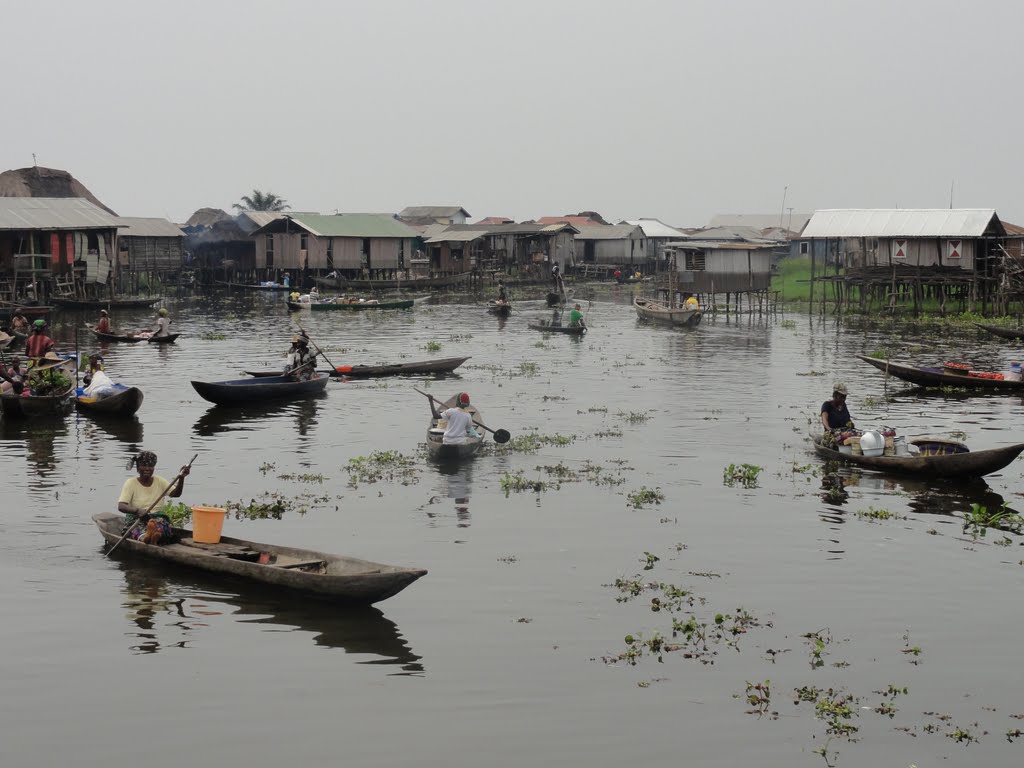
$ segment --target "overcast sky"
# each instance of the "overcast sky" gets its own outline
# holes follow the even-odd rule
[[[700,226],[717,212],[776,213],[834,207],[948,207],[972,207],[995,207],[1003,219],[1024,224],[1019,157],[1024,129],[1020,91],[1023,3],[931,0],[815,0],[559,2],[465,0],[325,2],[91,0],[87,2],[3,2],[4,106],[0,134],[0,171],[37,164],[69,171],[118,214],[185,220],[197,207],[229,207],[255,187],[285,197],[295,211],[396,211],[408,205],[463,205],[475,219],[494,214],[521,219],[595,209],[611,220],[653,216],[679,226]]]

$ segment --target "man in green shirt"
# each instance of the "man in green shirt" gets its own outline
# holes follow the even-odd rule
[[[581,326],[585,326],[585,324],[581,310],[581,305],[577,302],[569,315],[570,326],[576,327]]]

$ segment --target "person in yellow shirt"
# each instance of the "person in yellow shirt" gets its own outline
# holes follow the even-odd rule
[[[699,303],[696,297],[691,294],[685,299],[684,303],[686,308],[691,309],[699,309]]]
[[[154,474],[157,458],[156,454],[150,451],[143,451],[131,459],[130,466],[135,466],[138,472],[138,477],[128,479],[124,484],[118,502],[118,511],[126,515],[124,531],[131,529],[130,538],[156,544],[161,540],[169,541],[174,533],[169,520],[165,515],[155,514],[151,515],[145,514],[152,505],[159,500],[170,485],[169,481]],[[180,473],[181,477],[174,489],[169,492],[168,497],[181,497],[185,478],[189,474],[190,466],[182,466]],[[146,525],[136,525],[141,516]]]

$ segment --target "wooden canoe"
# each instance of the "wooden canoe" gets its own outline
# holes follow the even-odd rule
[[[95,326],[86,324],[86,327],[95,335],[98,340],[109,343],[125,343],[134,344],[146,341],[146,337],[123,334],[117,334],[98,331]]]
[[[311,311],[354,311],[400,309],[408,309],[414,307],[414,299],[402,299],[400,300],[374,300],[349,303],[338,301],[322,301],[308,304]]]
[[[163,300],[162,296],[147,298],[94,299],[85,299],[62,297],[50,297],[53,304],[60,307],[70,309],[128,309],[149,307]]]
[[[181,333],[173,333],[162,336],[157,336],[155,335],[147,338],[146,341],[151,344],[167,344],[174,343]]]
[[[114,552],[129,556],[139,556],[225,575],[237,577],[312,597],[345,603],[375,603],[393,596],[427,573],[424,569],[406,568],[316,551],[260,543],[223,536],[218,544],[201,544],[193,541],[191,530],[175,529],[178,539],[174,544],[150,545],[126,538]],[[125,516],[112,513],[99,513],[91,516],[106,542],[112,545],[120,539]],[[259,563],[262,554],[269,562]]]
[[[499,316],[507,317],[511,315],[512,311],[512,305],[507,302],[492,301],[487,304],[487,312]]]
[[[459,274],[429,278],[396,279],[376,280],[318,277],[314,279],[318,286],[335,289],[354,290],[416,290],[449,287],[463,282],[471,278],[472,272],[464,272]]]
[[[2,303],[0,306],[0,316],[8,317],[12,316],[15,312],[19,312],[27,318],[45,318],[56,308],[52,306],[33,304],[26,305],[7,303]]]
[[[547,332],[581,336],[587,333],[587,327],[580,325],[576,326],[568,325],[554,324],[547,320],[530,321],[528,325],[530,329]]]
[[[82,394],[76,394],[75,402],[80,411],[114,416],[131,416],[139,410],[144,398],[142,391],[136,387],[130,387],[120,384],[114,384],[116,392],[103,398],[87,397]]]
[[[830,460],[839,461],[880,472],[916,476],[936,480],[977,478],[997,471],[1009,465],[1024,449],[1024,443],[1006,447],[973,452],[939,455],[883,456],[872,457],[844,453],[820,444],[820,436],[813,436],[814,449],[818,455]]]
[[[1009,339],[1024,339],[1024,329],[984,324],[978,323],[974,323],[974,325],[998,337]]]
[[[633,303],[639,318],[680,327],[696,327],[701,321],[703,312],[698,308],[674,307],[648,298],[636,297]]]
[[[251,378],[218,382],[208,382],[192,381],[191,384],[200,396],[213,403],[225,405],[238,405],[259,403],[271,400],[293,400],[323,393],[330,377],[318,372],[313,379],[297,381],[288,376],[279,375],[272,377]]]
[[[63,394],[41,396],[25,395],[17,395],[11,392],[0,395],[0,409],[6,418],[27,418],[52,415],[64,415],[68,410],[75,390],[73,382]]]
[[[426,374],[449,373],[453,371],[471,357],[466,356],[396,364],[362,365],[345,365],[339,366],[335,369],[321,370],[317,372],[335,377],[358,378],[367,378]],[[256,377],[272,377],[281,375],[279,371],[243,371],[248,375]]]
[[[477,426],[478,438],[465,443],[451,444],[444,444],[443,439],[444,428],[439,426],[439,420],[434,418],[432,413],[427,430],[427,446],[430,457],[438,461],[456,461],[471,457],[478,451],[484,440],[485,431]],[[485,423],[482,416],[475,406],[471,405],[465,409],[474,421]],[[446,401],[440,406],[435,405],[439,412],[449,408],[457,407],[457,394]]]
[[[1003,380],[974,377],[967,375],[946,373],[942,367],[917,367],[860,355],[855,356],[883,372],[905,381],[925,387],[941,387],[948,386],[993,391],[1024,391],[1024,381]]]
[[[262,284],[255,284],[237,283],[222,281],[217,281],[217,284],[232,290],[255,291],[274,292],[295,290],[294,286],[286,285],[278,283]]]

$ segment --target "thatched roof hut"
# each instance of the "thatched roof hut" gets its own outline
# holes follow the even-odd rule
[[[35,166],[0,173],[0,197],[74,198],[83,198],[100,208],[115,216],[115,212],[103,204],[82,184],[68,172],[63,170]]]

